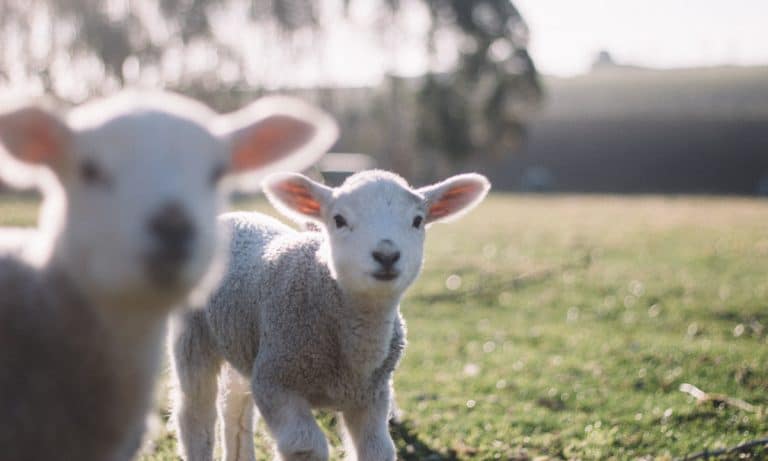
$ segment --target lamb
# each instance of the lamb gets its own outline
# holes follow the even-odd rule
[[[0,114],[0,172],[9,183],[41,186],[46,198],[39,231],[0,230],[0,386],[0,452],[3,459],[36,461],[58,459],[96,461],[133,459],[139,447],[156,377],[169,312],[192,294],[204,295],[201,285],[213,281],[225,255],[216,223],[227,190],[234,186],[255,187],[267,169],[304,168],[316,160],[336,138],[336,126],[327,114],[292,99],[267,98],[233,114],[221,116],[182,96],[128,92],[74,109],[65,119],[35,105]]]
[[[365,171],[349,177],[339,188],[332,189],[297,174],[276,174],[265,180],[265,192],[273,207],[299,223],[313,222],[321,231],[296,231],[278,221],[257,213],[238,212],[222,215],[221,222],[232,234],[229,265],[221,284],[202,311],[187,311],[172,322],[169,339],[177,388],[172,416],[177,428],[181,456],[188,461],[212,460],[216,416],[217,376],[221,373],[219,396],[224,460],[255,460],[252,429],[254,401],[275,441],[281,460],[328,460],[329,450],[325,437],[312,416],[311,409],[324,408],[341,412],[346,428],[346,452],[360,461],[395,460],[395,448],[388,431],[392,375],[405,346],[405,326],[399,311],[400,299],[421,270],[426,225],[456,218],[480,203],[491,186],[483,175],[465,173],[428,187],[413,190],[400,176],[384,171]]]

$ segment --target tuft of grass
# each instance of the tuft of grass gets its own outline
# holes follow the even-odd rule
[[[768,202],[750,199],[574,196],[493,196],[480,208],[457,223],[433,226],[429,231],[424,272],[401,305],[408,325],[408,347],[394,382],[404,421],[391,427],[401,460],[669,459],[696,452],[732,446],[768,435]],[[757,407],[753,413],[722,405],[700,404],[677,388],[684,383],[743,400]],[[0,201],[1,223],[30,223],[31,204]],[[176,460],[174,435],[164,432],[144,461]],[[270,459],[269,442],[261,422],[257,439],[260,460]],[[261,201],[238,203],[238,207],[272,212]],[[336,423],[332,414],[323,417],[324,427],[332,433]],[[743,456],[759,459],[766,453],[755,450]]]

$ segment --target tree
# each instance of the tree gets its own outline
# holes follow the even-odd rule
[[[421,91],[422,113],[419,133],[424,143],[440,147],[443,152],[456,159],[461,159],[480,150],[500,154],[515,148],[519,143],[523,133],[523,122],[527,111],[536,106],[541,96],[541,89],[536,68],[527,50],[528,30],[519,12],[509,0],[427,0],[432,13],[434,30],[454,27],[459,29],[465,44],[460,49],[458,64],[452,72],[441,75],[429,74]]]
[[[271,47],[296,51],[296,59],[302,58],[296,36],[321,37],[330,25],[324,22],[324,14],[330,7],[348,11],[361,0],[254,0],[32,0],[0,0],[0,41],[5,45],[0,54],[0,84],[20,77],[34,80],[47,92],[74,103],[96,93],[110,92],[136,77],[138,73],[153,76],[160,86],[217,88],[223,86],[253,87],[264,83],[252,75],[253,47],[244,48],[223,39],[215,26],[216,18],[227,12],[238,12],[248,25],[268,31],[263,40],[274,40]],[[429,13],[429,30],[424,43],[425,53],[435,57],[441,40],[450,40],[457,50],[453,65],[446,69],[428,69],[419,89],[418,135],[420,140],[458,160],[480,151],[507,151],[520,141],[526,111],[535,106],[541,95],[536,68],[527,52],[528,30],[519,12],[509,0],[380,0],[382,23],[395,18],[398,12],[419,5]],[[190,64],[192,55],[202,56],[206,66]],[[304,39],[312,48],[319,42]]]

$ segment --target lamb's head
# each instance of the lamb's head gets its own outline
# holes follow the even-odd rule
[[[54,219],[55,246],[50,261],[64,266],[85,292],[98,298],[125,299],[138,293],[166,304],[184,297],[210,271],[218,243],[216,217],[223,205],[227,184],[257,185],[266,170],[304,168],[316,160],[336,139],[336,125],[326,114],[290,98],[268,98],[235,113],[220,116],[193,101],[175,95],[126,93],[73,109],[65,119],[39,107],[25,107],[0,116],[0,141],[7,151],[0,169],[9,180],[19,173],[34,173],[27,176],[44,180],[47,198],[64,198]]]
[[[488,192],[490,185],[486,178],[477,174],[457,175],[437,184],[413,190],[401,177],[385,171],[373,170],[351,175],[339,188],[329,188],[298,174],[280,173],[266,178],[264,186],[266,195],[278,210],[300,223],[310,220],[318,224],[327,233],[332,273],[344,289],[354,292],[388,293],[398,297],[413,283],[422,266],[425,228],[433,223],[458,217],[478,204]]]

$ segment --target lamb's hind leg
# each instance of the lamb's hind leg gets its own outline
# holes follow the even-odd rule
[[[217,379],[222,360],[218,354],[203,311],[196,311],[183,314],[172,322],[170,340],[172,367],[175,379],[175,387],[172,415],[178,438],[180,456],[187,461],[212,461],[215,438]]]
[[[219,409],[221,424],[221,439],[223,446],[223,460],[228,461],[255,461],[253,426],[253,418],[254,402],[251,396],[250,384],[249,380],[243,377],[231,366],[225,364],[220,380]]]

